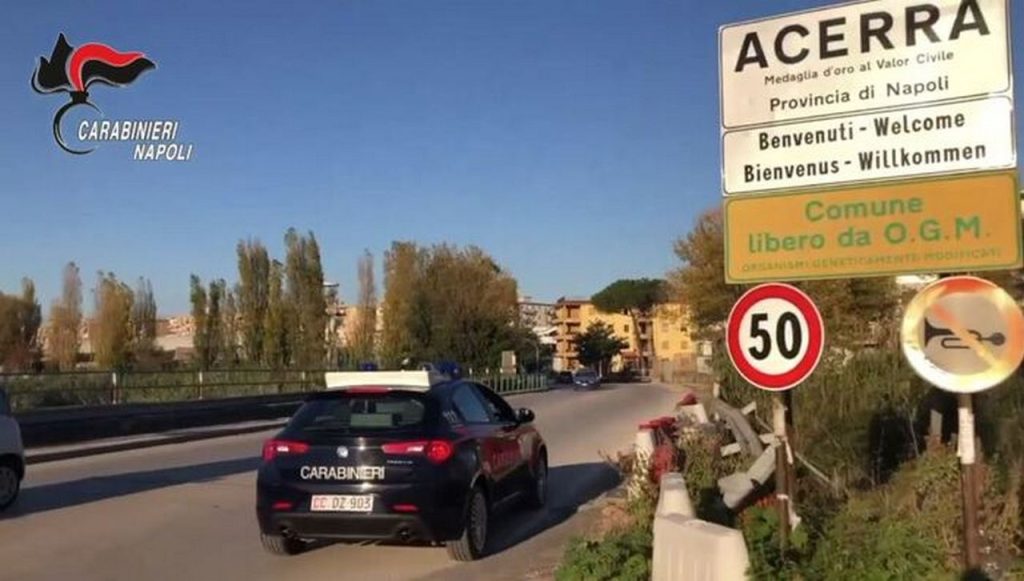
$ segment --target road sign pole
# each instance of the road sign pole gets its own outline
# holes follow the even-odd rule
[[[772,428],[775,439],[775,498],[778,511],[780,546],[785,549],[790,539],[794,512],[794,496],[796,488],[793,449],[792,389],[807,379],[818,365],[823,354],[825,341],[824,324],[819,310],[807,295],[795,287],[779,283],[759,285],[743,294],[730,311],[726,332],[727,352],[735,368],[744,379],[759,388],[772,392]]]
[[[939,280],[925,287],[907,304],[901,329],[901,342],[904,355],[916,373],[937,388],[957,395],[958,407],[957,434],[962,496],[963,556],[964,569],[969,575],[977,572],[980,566],[979,499],[981,487],[978,458],[980,446],[976,439],[973,394],[994,388],[1017,372],[1024,361],[1024,313],[1015,299],[993,282],[972,276],[942,276]]]
[[[789,503],[795,513],[796,510],[796,471],[793,451],[796,447],[796,440],[793,398],[793,390],[788,390],[783,393],[783,403],[785,408],[786,448],[787,491],[789,498]]]
[[[779,516],[780,528],[780,547],[785,550],[787,546],[790,526],[789,521],[790,486],[786,431],[786,410],[782,396],[776,392],[773,396],[773,430],[778,442],[776,449],[776,502]]]
[[[958,425],[959,442],[958,451],[961,467],[961,473],[964,538],[964,566],[966,571],[971,571],[979,567],[978,506],[978,489],[975,441],[975,423],[972,394],[958,394]]]

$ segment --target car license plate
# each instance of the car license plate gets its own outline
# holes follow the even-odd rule
[[[311,511],[324,512],[372,512],[373,508],[374,498],[372,495],[313,495],[311,501]]]

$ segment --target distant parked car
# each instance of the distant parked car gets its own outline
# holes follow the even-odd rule
[[[574,389],[596,389],[600,387],[601,383],[600,375],[592,369],[587,368],[583,368],[576,371],[573,375],[573,381]]]
[[[571,385],[573,382],[573,376],[572,372],[567,371],[557,372],[556,379],[556,383],[564,385]]]
[[[25,473],[24,450],[19,425],[12,415],[10,401],[7,392],[0,388],[0,512],[14,503],[19,493],[21,482]]]

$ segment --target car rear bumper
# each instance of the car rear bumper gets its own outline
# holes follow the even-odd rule
[[[431,523],[421,515],[409,514],[357,514],[343,513],[267,512],[259,516],[261,531],[266,534],[287,534],[306,539],[344,540],[361,541],[440,542],[456,538],[462,531],[456,532],[452,526],[444,526],[444,523]]]
[[[426,541],[443,541],[457,538],[462,534],[464,493],[458,486],[435,487],[427,485],[391,485],[379,487],[370,493],[375,496],[374,509],[371,513],[310,511],[310,492],[287,486],[270,486],[260,483],[257,487],[256,511],[261,531],[265,534],[280,534],[284,532],[308,539]],[[331,494],[366,494],[356,487],[344,486],[332,486],[317,492]],[[274,503],[282,500],[292,502],[292,508],[285,510],[274,510]],[[412,512],[397,511],[394,507],[400,503],[416,507]]]

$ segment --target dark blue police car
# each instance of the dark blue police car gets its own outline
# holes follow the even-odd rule
[[[535,415],[528,409],[513,410],[505,400],[485,386],[429,370],[327,373],[327,390],[311,395],[277,437],[265,443],[257,481],[257,512],[263,547],[274,554],[296,554],[312,540],[404,541],[446,544],[451,558],[472,561],[485,553],[491,516],[497,508],[521,498],[534,508],[544,507],[547,490],[547,452],[544,441],[532,424]]]

